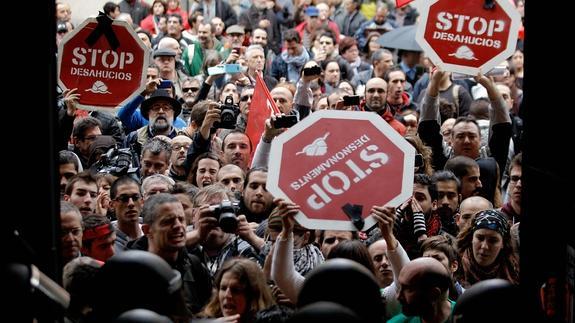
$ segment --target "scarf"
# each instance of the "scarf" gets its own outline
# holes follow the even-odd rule
[[[354,62],[350,63],[350,65],[356,73],[359,71],[357,70],[360,66],[362,61],[360,57],[358,56]]]
[[[520,221],[520,214],[516,213],[511,204],[511,202],[508,202],[502,206],[501,211],[508,217],[508,221],[512,224],[513,224]]]
[[[295,269],[303,276],[304,276],[318,265],[324,262],[325,260],[321,251],[318,247],[312,244],[308,244],[303,247],[298,249],[294,249],[293,255],[294,265]]]
[[[496,278],[499,278],[507,280],[513,284],[518,284],[519,282],[518,274],[515,268],[509,268],[504,264],[504,260],[499,255],[494,264],[488,267],[482,267],[477,264],[472,254],[471,247],[465,250],[462,256],[462,262],[464,277],[464,286],[468,287],[480,281]]]
[[[282,58],[287,65],[288,81],[296,83],[300,76],[300,72],[303,66],[306,62],[310,60],[309,54],[305,48],[302,48],[302,53],[298,56],[289,56],[287,51],[282,52],[281,55]]]

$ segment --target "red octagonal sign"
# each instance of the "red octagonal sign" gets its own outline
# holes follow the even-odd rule
[[[375,113],[326,110],[322,110],[312,114],[276,138],[272,143],[267,184],[269,191],[276,197],[281,197],[300,205],[301,209],[296,218],[299,223],[310,229],[357,230],[343,208],[347,204],[361,206],[361,217],[364,221],[363,231],[377,223],[369,214],[373,205],[388,205],[397,206],[411,196],[413,185],[414,161],[415,149],[383,119]]]
[[[149,50],[126,21],[114,20],[111,27],[120,44],[114,51],[103,33],[91,47],[86,41],[90,34],[95,30],[98,25],[96,18],[89,18],[64,38],[59,47],[58,64],[58,83],[64,89],[78,88],[78,92],[81,96],[79,102],[82,107],[89,110],[100,108],[106,110],[120,106],[144,90],[147,68],[149,60]]]
[[[491,9],[484,9],[485,0],[432,0],[422,2],[420,23],[416,33],[416,39],[418,43],[435,64],[446,70],[471,75],[475,75],[479,72],[485,73],[512,55],[515,50],[520,24],[520,17],[518,11],[506,0],[495,0],[495,6]]]

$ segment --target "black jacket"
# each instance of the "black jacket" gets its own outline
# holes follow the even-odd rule
[[[185,248],[179,252],[177,260],[172,263],[168,262],[172,268],[180,272],[182,279],[184,295],[188,311],[193,314],[198,313],[209,300],[211,296],[213,283],[211,277],[210,272],[197,256],[188,253]],[[132,241],[127,244],[127,249],[148,250],[148,238],[144,236]]]

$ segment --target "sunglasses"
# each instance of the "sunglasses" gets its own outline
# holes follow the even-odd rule
[[[240,98],[240,99],[242,102],[246,102],[247,101],[253,97],[253,95],[245,95]]]
[[[143,197],[139,194],[134,194],[130,195],[120,195],[115,198],[115,200],[124,203],[128,203],[131,198],[134,202],[140,201],[139,200]]]
[[[187,88],[182,88],[183,93],[186,93],[190,91],[192,92],[196,92],[200,89],[197,87],[189,87]]]

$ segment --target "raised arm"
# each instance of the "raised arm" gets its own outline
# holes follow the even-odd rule
[[[261,167],[267,167],[268,165],[272,139],[278,135],[282,133],[285,129],[277,129],[272,127],[272,123],[280,114],[272,116],[265,121],[265,128],[262,137],[257,146],[254,155],[252,162],[252,168]]]
[[[297,303],[297,297],[305,280],[303,276],[297,272],[294,266],[293,255],[293,246],[294,240],[293,236],[294,216],[299,212],[299,206],[292,203],[287,202],[282,199],[273,200],[279,209],[279,213],[282,219],[282,229],[276,241],[273,256],[271,274],[272,278],[281,290],[293,303]]]
[[[441,123],[439,109],[439,84],[441,79],[445,73],[438,68],[431,75],[430,82],[423,100],[420,113],[420,122],[418,126],[418,132],[423,142],[432,149],[433,167],[435,169],[443,169],[444,165],[447,160],[443,153],[443,138],[440,132]]]
[[[386,303],[386,316],[391,317],[401,312],[401,307],[397,297],[398,288],[399,284],[398,277],[401,270],[410,260],[406,252],[393,234],[393,228],[395,220],[395,209],[392,207],[374,206],[371,211],[372,215],[377,222],[383,238],[386,241],[387,249],[386,253],[392,269],[394,277],[392,284],[384,288],[382,295],[385,299]]]
[[[490,154],[497,162],[500,170],[500,178],[503,174],[507,161],[507,157],[509,150],[509,144],[512,134],[512,130],[511,119],[507,108],[502,96],[496,86],[491,79],[479,73],[475,78],[477,82],[484,86],[486,89],[491,103],[490,116],[489,146]]]

